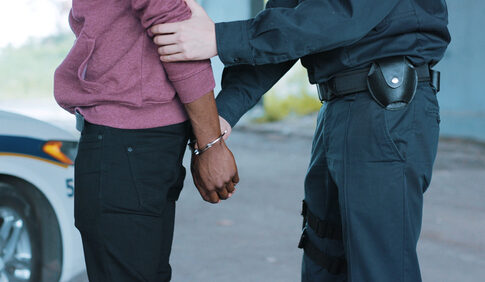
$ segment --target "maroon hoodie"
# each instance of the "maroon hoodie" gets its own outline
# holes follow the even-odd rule
[[[157,46],[153,43],[149,29],[153,24],[181,21],[190,18],[190,10],[183,0],[73,0],[73,6],[69,18],[70,25],[77,38],[70,52],[55,72],[54,85],[54,95],[60,106],[72,113],[77,109],[83,114],[86,120],[92,123],[119,128],[130,129],[151,128],[183,122],[187,117],[182,103],[189,103],[196,100],[213,89],[215,85],[210,61],[175,63],[162,63],[157,52]]]

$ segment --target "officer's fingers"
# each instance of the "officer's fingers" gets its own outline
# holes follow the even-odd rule
[[[199,14],[204,11],[202,7],[194,0],[185,0],[185,3],[186,1],[188,7],[191,9],[192,15],[196,15]]]
[[[225,140],[227,140],[229,137],[231,133],[232,129],[230,125],[225,119],[220,116],[219,117],[220,125],[221,129],[221,133],[225,131],[226,133],[223,138]]]
[[[163,46],[158,48],[158,53],[163,56],[176,54],[182,52],[182,49],[180,45],[172,44],[173,45],[169,45]]]
[[[152,27],[150,30],[153,34],[168,34],[177,32],[179,30],[180,22],[175,22],[177,23],[172,23],[158,24]]]
[[[165,34],[163,35],[158,35],[154,37],[153,42],[157,45],[161,46],[166,45],[170,45],[178,43],[178,36],[174,34]]]
[[[177,53],[179,54],[165,55],[160,56],[160,60],[163,62],[171,62],[186,61],[190,59],[184,54],[186,53]]]

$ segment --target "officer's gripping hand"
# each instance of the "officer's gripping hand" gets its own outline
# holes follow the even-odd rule
[[[225,132],[227,133],[223,136],[224,140],[227,140],[229,137],[232,131],[232,127],[231,126],[223,117],[219,116],[219,117],[221,132]]]
[[[199,155],[192,154],[191,169],[194,183],[203,199],[208,202],[213,203],[219,203],[221,199],[226,199],[232,196],[235,191],[235,185],[239,182],[239,178],[236,164],[232,153],[227,147],[223,139],[208,150]]]
[[[165,62],[188,61],[201,60],[208,59],[217,55],[217,49],[215,29],[215,24],[207,14],[203,8],[193,0],[185,0],[191,10],[192,14],[191,18],[185,21],[174,23],[159,24],[152,27],[151,31],[155,36],[153,40],[159,47],[158,51],[161,61]]]

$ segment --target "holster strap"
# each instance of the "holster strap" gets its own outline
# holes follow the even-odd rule
[[[309,258],[315,263],[324,268],[331,274],[336,275],[346,273],[347,269],[347,263],[344,257],[329,256],[321,251],[308,239],[305,230],[301,237],[300,242],[298,247],[304,250],[305,255]]]
[[[327,220],[322,220],[312,213],[308,207],[305,201],[303,201],[302,208],[302,216],[304,217],[303,224],[304,229],[307,222],[309,226],[316,234],[316,235],[322,238],[326,238],[336,240],[342,240],[342,229],[341,225],[331,222]]]
[[[316,84],[320,101],[329,101],[336,98],[360,92],[364,92],[368,90],[367,81],[367,77],[371,67],[353,70],[336,74],[325,83]],[[440,72],[435,70],[430,69],[429,65],[422,65],[415,68],[417,72],[419,82],[430,82],[430,84],[438,93],[440,89]]]

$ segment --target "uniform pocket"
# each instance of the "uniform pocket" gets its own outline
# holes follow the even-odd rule
[[[439,127],[441,120],[440,115],[439,108],[434,105],[428,105],[426,108],[425,113],[426,111],[426,115],[432,119],[432,121],[436,121],[436,123],[432,122],[429,124],[434,127]]]
[[[382,109],[384,117],[384,121],[383,123],[385,135],[387,138],[388,142],[396,154],[402,161],[406,160],[409,141],[413,131],[413,126],[415,117],[414,112],[414,103],[412,102],[399,110],[390,110]]]

